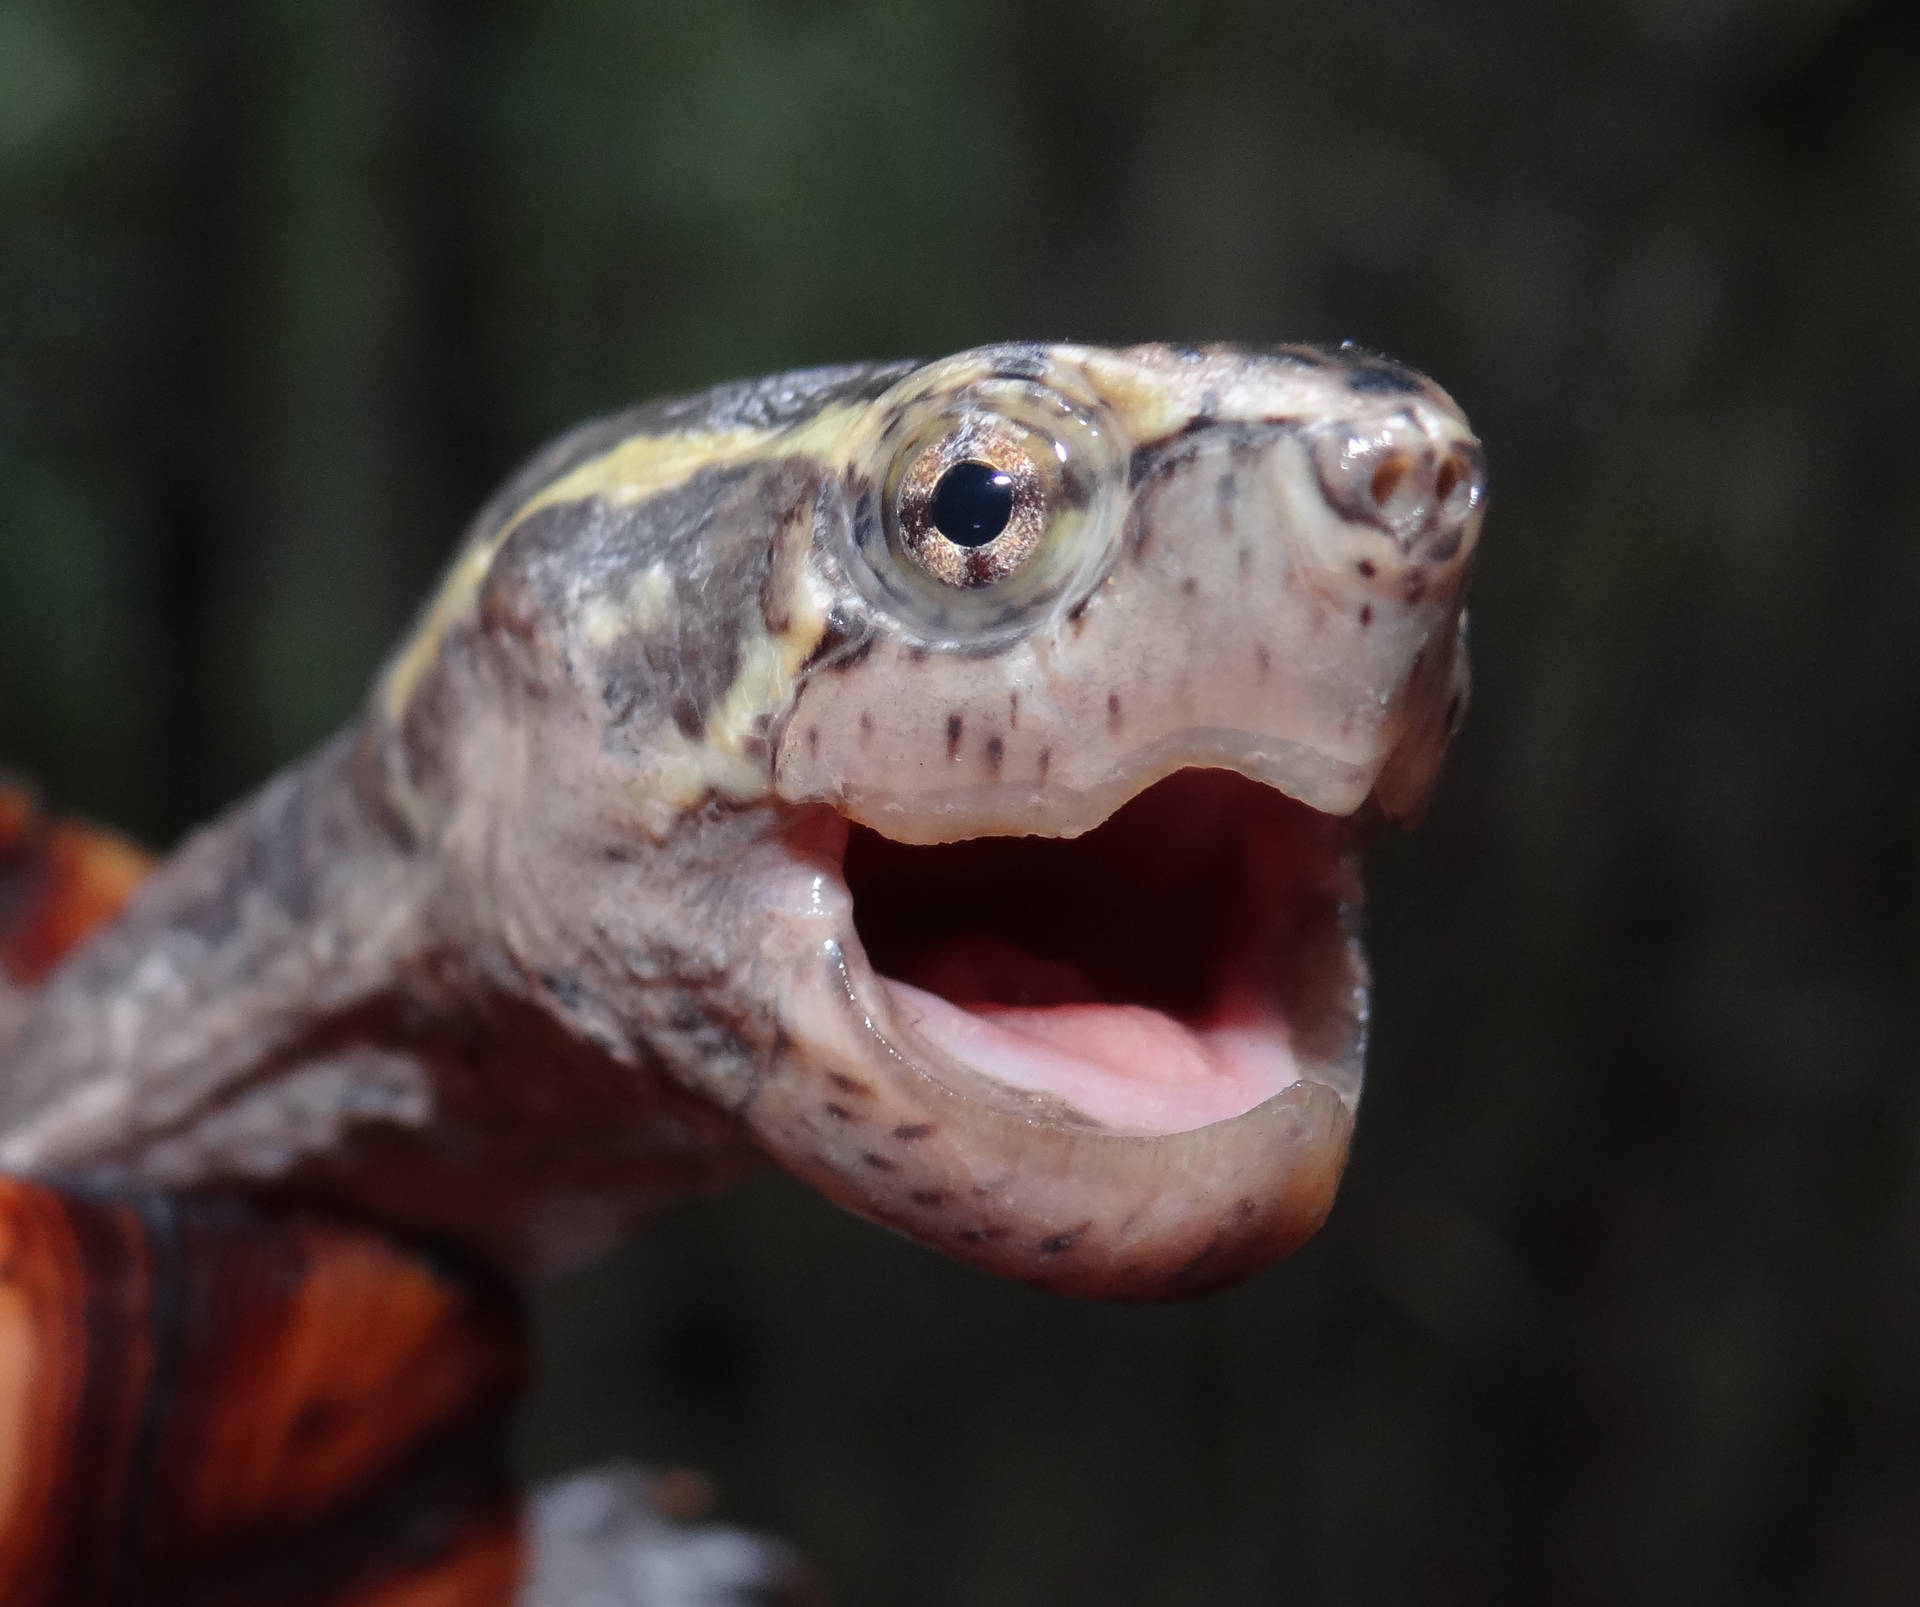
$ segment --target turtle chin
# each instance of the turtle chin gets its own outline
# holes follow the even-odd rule
[[[1365,1055],[1366,974],[1355,930],[1359,893],[1355,827],[1228,770],[1181,769],[1147,787],[1095,828],[1074,839],[984,836],[929,847],[897,843],[818,808],[805,810],[789,841],[813,870],[810,954],[789,949],[778,1064],[743,1111],[757,1139],[784,1166],[856,1211],[988,1270],[1074,1294],[1133,1299],[1175,1296],[1240,1279],[1291,1250],[1325,1219],[1344,1161]]]

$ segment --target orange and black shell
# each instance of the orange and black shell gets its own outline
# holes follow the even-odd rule
[[[503,1607],[514,1599],[523,1549],[504,1450],[507,1418],[524,1382],[521,1324],[512,1298],[485,1280],[355,1227],[221,1199],[110,1195],[0,1177],[0,1604],[35,1607]],[[127,899],[148,863],[139,850],[108,834],[39,819],[22,789],[0,785],[0,986],[32,984]]]
[[[0,777],[0,984],[36,984],[70,949],[117,914],[151,867],[152,857],[123,838],[99,829],[41,817],[27,788]]]

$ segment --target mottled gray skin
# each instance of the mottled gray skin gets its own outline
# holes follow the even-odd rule
[[[0,1051],[0,1166],[142,1188],[242,1188],[315,1202],[532,1270],[574,1259],[675,1194],[720,1184],[763,1151],[852,1208],[993,1270],[1080,1294],[1161,1297],[1237,1278],[1297,1244],[1329,1208],[1357,1100],[1366,979],[1357,947],[1343,938],[1325,967],[1342,1043],[1282,1093],[1236,1119],[1167,1135],[1121,1133],[917,1050],[859,951],[838,866],[849,817],[906,840],[1085,830],[1158,776],[1190,763],[1236,767],[1327,812],[1326,857],[1305,897],[1321,934],[1351,927],[1357,822],[1417,813],[1461,706],[1460,596],[1480,514],[1479,450],[1450,402],[1431,383],[1361,353],[1000,347],[920,370],[904,363],[808,372],[644,408],[579,430],[538,457],[480,514],[452,576],[357,724],[181,847],[117,924],[55,974]],[[1058,594],[980,617],[918,616],[895,596],[866,522],[901,420],[1023,384],[1074,398],[1087,546]],[[992,712],[1031,694],[1018,733],[979,735]],[[1236,659],[1211,666],[1195,622]]]

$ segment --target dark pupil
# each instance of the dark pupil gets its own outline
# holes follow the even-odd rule
[[[1006,527],[1014,506],[1013,478],[988,464],[969,460],[952,465],[941,477],[935,487],[929,510],[933,525],[950,541],[963,547],[977,547],[992,541]]]

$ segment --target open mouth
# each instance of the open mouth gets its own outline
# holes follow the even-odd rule
[[[861,825],[853,827],[843,866],[858,935],[885,995],[897,1034],[931,1072],[965,1083],[982,1077],[1025,1102],[1033,1116],[1122,1134],[1167,1135],[1233,1119],[1304,1079],[1330,1085],[1350,1107],[1359,1093],[1366,1019],[1366,975],[1354,927],[1360,892],[1352,822],[1323,814],[1231,771],[1183,769],[1151,786],[1080,838],[985,837],[931,847],[898,844]]]

